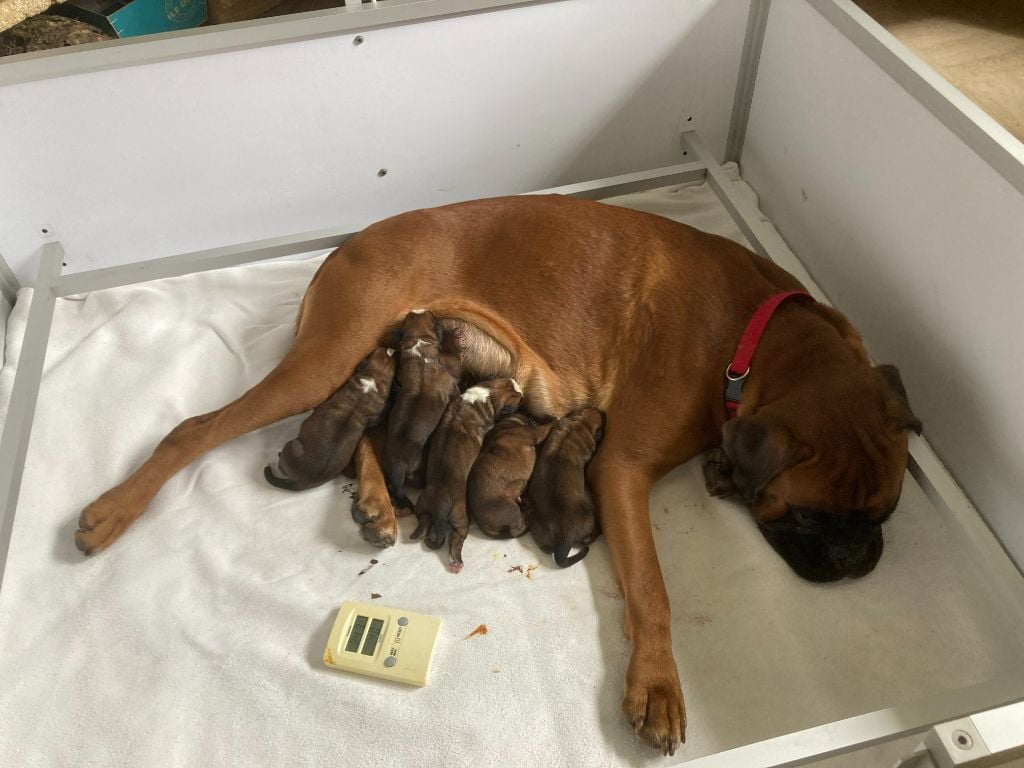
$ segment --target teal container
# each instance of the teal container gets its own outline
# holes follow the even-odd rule
[[[82,20],[119,37],[128,37],[173,31],[192,28],[201,25],[207,18],[207,1],[202,0],[73,0],[63,4],[50,12]]]

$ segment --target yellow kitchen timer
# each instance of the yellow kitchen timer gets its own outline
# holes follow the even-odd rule
[[[368,676],[419,686],[426,685],[432,656],[441,624],[440,619],[390,607],[346,601],[340,607],[323,656],[324,663],[330,667]]]

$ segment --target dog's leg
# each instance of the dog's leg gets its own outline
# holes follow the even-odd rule
[[[284,418],[310,409],[324,400],[345,381],[377,339],[368,331],[329,346],[322,342],[296,343],[278,366],[243,396],[221,409],[185,420],[162,440],[150,458],[125,481],[102,495],[83,510],[75,537],[76,547],[89,556],[109,547],[141,513],[169,478],[203,453],[229,440]]]
[[[354,461],[358,485],[357,496],[352,505],[352,518],[360,525],[363,539],[382,548],[391,546],[397,541],[398,529],[395,512],[389,493],[381,463],[387,427],[382,424],[366,432],[356,448]]]
[[[621,709],[638,734],[665,754],[674,754],[675,747],[685,738],[685,708],[670,637],[670,607],[656,552],[650,524],[648,505],[650,488],[658,473],[622,462],[623,452],[606,442],[588,468],[588,477],[597,500],[600,524],[608,545],[615,577],[623,593],[625,605],[625,631],[630,644],[630,657]]]

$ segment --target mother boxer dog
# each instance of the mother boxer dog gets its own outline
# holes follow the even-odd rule
[[[731,241],[649,214],[555,195],[483,200],[406,213],[368,227],[333,253],[318,270],[303,300],[292,347],[277,367],[243,396],[219,410],[186,420],[167,435],[148,460],[123,483],[102,495],[82,512],[75,541],[86,555],[103,551],[119,537],[170,477],[204,452],[242,434],[315,407],[339,388],[370,349],[385,342],[412,308],[429,308],[458,339],[465,369],[479,377],[514,377],[525,389],[525,409],[537,418],[558,417],[591,405],[607,413],[606,438],[587,470],[617,580],[624,595],[626,633],[631,645],[622,709],[641,737],[670,755],[685,735],[685,710],[670,637],[670,610],[648,517],[648,493],[657,478],[708,448],[721,446],[708,468],[709,491],[740,495],[770,543],[801,576],[822,581],[863,575],[873,568],[882,551],[881,524],[897,504],[907,460],[906,427],[917,427],[894,368],[871,365],[857,333],[838,312],[807,299],[788,300],[772,315],[754,355],[735,419],[730,421],[723,401],[724,373],[752,315],[768,296],[802,287],[791,275]],[[378,452],[368,435],[355,452],[360,497],[353,510],[367,539],[383,546],[395,543],[397,527]]]

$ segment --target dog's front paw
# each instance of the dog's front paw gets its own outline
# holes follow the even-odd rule
[[[398,529],[397,522],[393,519],[388,521],[382,520],[367,523],[361,526],[361,535],[365,541],[381,548],[386,548],[392,546],[396,543],[398,536]]]
[[[384,548],[394,545],[398,537],[398,528],[393,507],[390,500],[386,494],[372,494],[365,496],[360,494],[354,499],[351,509],[352,518],[360,527],[362,536],[366,541],[379,547]]]
[[[703,464],[703,472],[707,493],[713,497],[727,497],[733,495],[735,490],[731,475],[732,471],[731,464],[720,451],[720,455],[716,455]]]
[[[85,508],[80,515],[77,530],[74,535],[76,547],[87,556],[96,554],[108,548],[139,515],[144,505],[136,504],[115,489],[104,494]]]
[[[686,717],[683,696],[673,660],[669,659],[666,664],[653,664],[647,659],[642,666],[653,671],[645,675],[634,671],[635,660],[631,662],[626,684],[626,689],[622,702],[622,711],[638,735],[665,755],[673,755],[677,746],[685,740]]]

